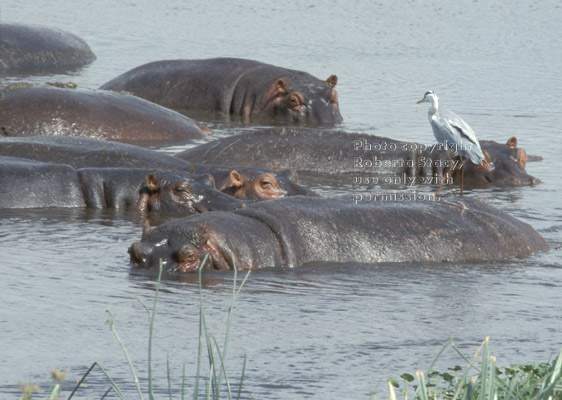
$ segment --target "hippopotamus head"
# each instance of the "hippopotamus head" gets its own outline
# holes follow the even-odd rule
[[[146,268],[155,267],[161,262],[167,273],[179,273],[193,270],[198,267],[202,260],[206,261],[207,266],[213,269],[229,269],[228,263],[224,261],[218,250],[214,248],[209,239],[209,234],[204,226],[191,227],[188,222],[187,224],[175,220],[173,223],[151,228],[148,222],[146,222],[140,242],[133,243],[128,250],[131,263],[135,268]]]
[[[212,176],[205,174],[199,179],[175,179],[171,180],[153,173],[146,175],[146,184],[141,190],[141,194],[137,206],[138,209],[144,211],[155,211],[179,213],[183,215],[187,215],[219,210],[228,211],[240,208],[244,206],[244,202],[219,191],[214,188],[214,180]]]
[[[277,179],[272,173],[263,173],[256,176],[246,175],[235,170],[230,172],[230,181],[228,185],[225,184],[220,190],[225,193],[239,199],[254,201],[266,200],[279,198],[285,196],[286,192],[281,188]]]
[[[343,119],[339,111],[338,94],[334,88],[338,79],[336,75],[331,75],[325,82],[306,74],[306,80],[299,73],[292,76],[282,77],[276,80],[265,97],[266,104],[262,107],[261,116],[272,116],[278,119],[299,123],[324,124],[334,124],[341,123]]]
[[[281,170],[277,169],[268,171],[251,168],[238,168],[234,170],[227,170],[214,173],[217,190],[243,200],[255,201],[275,199],[286,196],[304,195],[305,196],[316,196],[316,193],[298,183],[298,174],[293,170],[289,169]]]
[[[280,261],[275,249],[271,244],[275,240],[275,235],[268,226],[252,218],[248,218],[233,212],[223,212],[217,211],[177,219],[152,228],[146,221],[140,242],[133,243],[128,250],[133,268],[153,269],[158,268],[161,261],[166,273],[172,275],[189,272],[201,268],[218,270],[241,269],[252,269],[262,264],[267,265],[277,265]]]
[[[517,147],[517,140],[515,136],[508,140],[506,144],[502,144],[492,141],[488,141],[484,140],[480,142],[485,158],[485,162],[483,166],[479,166],[467,161],[464,167],[464,183],[473,186],[485,186],[489,183],[500,186],[514,186],[533,185],[541,182],[540,180],[528,174],[525,169],[527,158],[525,150]],[[455,180],[460,179],[459,174],[455,174]]]

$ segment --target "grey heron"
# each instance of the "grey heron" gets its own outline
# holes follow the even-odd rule
[[[416,103],[428,102],[431,104],[428,113],[428,118],[435,137],[439,143],[443,144],[447,148],[454,152],[458,152],[461,156],[461,196],[463,193],[463,186],[464,164],[467,159],[477,165],[485,165],[485,158],[477,138],[473,130],[463,119],[453,112],[445,110],[439,110],[438,105],[438,96],[431,90],[425,93],[423,98]],[[439,195],[444,179],[441,184],[435,195]],[[447,170],[446,176],[449,174]]]

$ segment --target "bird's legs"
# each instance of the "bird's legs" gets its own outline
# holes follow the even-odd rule
[[[451,167],[447,167],[444,174],[443,178],[438,189],[435,194],[435,196],[439,197],[443,196],[440,193],[441,190],[445,181],[449,182],[448,181],[451,174]],[[453,173],[457,168],[457,170],[461,169],[461,191],[460,195],[463,195],[463,191],[464,171],[464,165],[468,159],[462,156],[460,156],[460,167],[456,168],[454,168],[453,166]]]
[[[441,190],[445,181],[448,181],[449,177],[450,168],[448,167],[447,167],[439,187],[435,194],[436,197],[440,197],[442,196],[440,193]]]
[[[461,196],[464,195],[463,192],[464,174],[464,166],[467,160],[468,159],[461,156],[461,164],[459,168],[461,169],[461,190],[460,194]]]

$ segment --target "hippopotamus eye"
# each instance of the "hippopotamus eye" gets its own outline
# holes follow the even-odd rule
[[[305,100],[301,93],[297,93],[299,92],[294,92],[289,96],[288,103],[288,107],[293,110],[298,111],[299,111],[301,106],[305,104]]]
[[[267,180],[264,180],[260,182],[261,187],[264,188],[272,188],[274,186],[273,183]]]
[[[299,102],[297,97],[295,96],[291,96],[289,100],[289,106],[292,108],[297,107],[299,106]]]
[[[190,245],[184,245],[177,251],[176,255],[175,255],[178,263],[178,267],[176,269],[177,272],[186,272],[195,269],[198,265],[200,260],[198,251]]]
[[[186,192],[192,194],[194,193],[194,191],[191,185],[186,181],[182,181],[182,182],[178,184],[174,187],[174,191],[177,193],[184,193]]]

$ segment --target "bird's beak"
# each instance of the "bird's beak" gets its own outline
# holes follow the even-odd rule
[[[416,102],[416,104],[420,104],[421,103],[426,99],[424,98],[420,99],[420,100]]]

